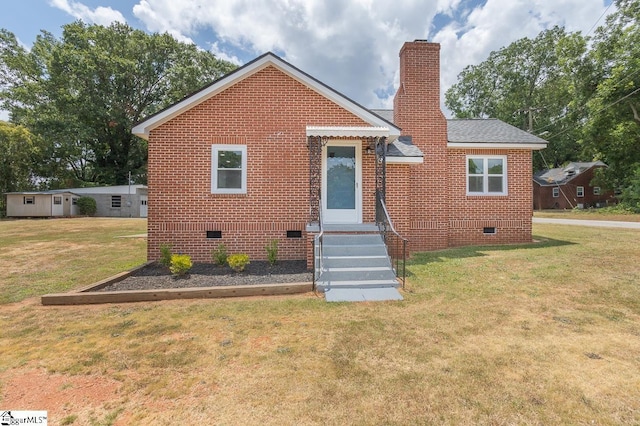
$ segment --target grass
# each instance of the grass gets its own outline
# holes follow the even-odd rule
[[[77,424],[95,424],[99,418],[110,424],[166,424],[166,418],[177,418],[186,423],[217,424],[587,424],[610,425],[640,423],[640,233],[636,230],[534,225],[536,243],[520,246],[458,248],[416,255],[411,262],[405,302],[329,304],[313,296],[243,299],[182,301],[77,307],[42,307],[35,303],[7,304],[0,313],[0,381],[40,368],[51,374],[114,381],[120,386],[107,403],[89,408],[68,402],[62,418]]]
[[[146,239],[117,237],[146,233],[146,219],[137,219],[86,218],[82,219],[4,220],[0,221],[0,303],[16,302],[29,297],[50,293],[63,292],[95,282],[143,263],[146,258]]]
[[[583,220],[598,220],[617,221],[640,222],[640,214],[623,211],[615,207],[611,208],[590,209],[554,210],[534,211],[534,217],[549,218],[576,219]]]

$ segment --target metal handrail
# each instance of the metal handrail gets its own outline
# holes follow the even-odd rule
[[[383,199],[378,195],[377,200],[379,208],[377,210],[376,218],[377,224],[384,241],[388,248],[388,254],[393,265],[393,258],[392,253],[396,254],[395,258],[396,266],[395,271],[396,277],[400,278],[399,270],[400,266],[400,258],[397,254],[399,251],[398,243],[402,243],[402,287],[404,290],[406,278],[406,260],[408,239],[401,236],[395,229],[392,222],[385,203]],[[396,238],[395,250],[390,250],[390,245],[387,238],[389,230]]]
[[[315,292],[316,286],[316,282],[322,272],[323,268],[323,238],[324,230],[322,224],[322,203],[320,198],[319,202],[318,215],[318,220],[319,232],[314,238],[314,245],[313,249],[314,253],[314,263],[313,275],[312,288]],[[317,260],[316,257],[316,245],[318,248]]]

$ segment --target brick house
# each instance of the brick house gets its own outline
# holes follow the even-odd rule
[[[549,209],[570,209],[577,208],[603,207],[617,203],[613,191],[606,191],[599,187],[591,184],[597,169],[606,168],[606,164],[601,161],[594,162],[572,162],[563,167],[543,170],[534,175],[534,209],[538,210]]]
[[[418,40],[404,44],[400,52],[400,84],[392,110],[369,110],[273,54],[264,54],[205,88],[136,125],[132,132],[148,140],[148,260],[158,259],[161,243],[171,243],[175,250],[190,254],[196,261],[210,261],[210,251],[223,242],[231,252],[243,252],[257,260],[266,258],[265,244],[278,239],[281,259],[306,259],[309,266],[313,264],[313,236],[319,232],[319,218],[322,224],[374,224],[383,200],[397,231],[408,239],[411,252],[465,245],[531,242],[532,204],[532,151],[544,148],[547,142],[497,120],[446,120],[440,109],[439,44]]]

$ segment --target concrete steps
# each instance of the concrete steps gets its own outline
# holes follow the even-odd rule
[[[397,289],[399,285],[387,253],[386,247],[380,234],[370,232],[348,233],[342,228],[338,231],[325,231],[323,239],[323,255],[322,270],[316,284],[318,290],[325,293],[326,301],[360,301],[403,300]],[[318,247],[316,247],[316,256],[318,256]]]

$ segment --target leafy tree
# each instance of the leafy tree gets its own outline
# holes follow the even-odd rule
[[[591,66],[586,54],[587,50],[586,39],[579,34],[567,34],[563,28],[555,27],[539,34],[535,39],[523,38],[497,51],[491,52],[487,60],[478,65],[467,66],[458,77],[458,82],[445,93],[445,104],[458,118],[498,118],[519,128],[548,137],[553,136],[544,154],[551,166],[575,159],[577,155],[579,131],[570,126],[574,120],[579,120],[585,113],[578,102],[580,98],[576,93],[583,93],[589,86],[587,77]],[[543,168],[542,159],[537,157],[536,168]]]
[[[217,59],[210,53],[177,41],[168,34],[147,34],[119,22],[107,27],[76,22],[64,26],[61,40],[43,31],[29,51],[19,45],[14,35],[6,30],[0,30],[0,99],[11,114],[12,121],[24,125],[46,142],[39,175],[49,177],[48,186],[96,184],[127,184],[129,171],[138,183],[146,180],[147,147],[144,140],[131,134],[131,127],[142,118],[152,114],[232,70],[234,65]]]
[[[32,189],[34,185],[32,178],[33,162],[34,158],[38,152],[38,146],[34,141],[34,137],[26,128],[1,121],[0,122],[0,165],[0,213],[5,211],[4,199],[3,195],[8,192],[21,191]]]
[[[637,181],[637,172],[640,167],[640,0],[616,0],[617,11],[608,17],[606,24],[598,29],[591,55],[597,67],[598,77],[598,85],[594,95],[587,104],[589,119],[584,127],[582,144],[585,154],[601,160],[609,166],[599,177],[598,182],[600,186],[624,190],[623,198],[636,199],[640,196],[640,192],[634,196],[633,191],[640,191]]]

